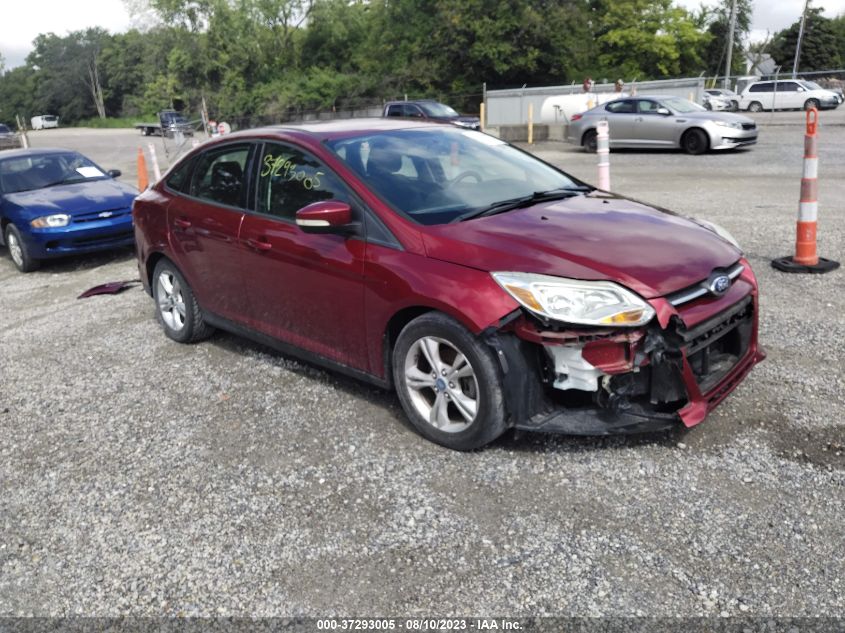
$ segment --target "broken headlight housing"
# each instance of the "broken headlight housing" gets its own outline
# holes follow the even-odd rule
[[[538,274],[515,272],[494,272],[490,273],[498,284],[526,309],[544,318],[567,323],[597,326],[640,326],[649,322],[655,314],[654,309],[643,299],[629,290],[615,283],[606,281],[582,281]]]

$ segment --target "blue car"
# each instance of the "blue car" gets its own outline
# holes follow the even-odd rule
[[[134,241],[131,206],[138,192],[135,188],[115,180],[120,174],[118,170],[105,171],[89,159],[74,151],[61,149],[23,149],[3,152],[0,156],[0,226],[6,247],[15,266],[23,273],[38,269],[41,260],[132,245]]]

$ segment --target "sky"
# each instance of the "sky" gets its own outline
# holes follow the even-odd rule
[[[66,0],[39,0],[36,11],[27,3],[20,1],[4,3],[3,17],[0,21],[0,50],[7,69],[23,64],[26,56],[32,49],[32,40],[40,33],[54,32],[59,35],[93,26],[100,26],[112,32],[126,31],[132,24],[132,19],[122,0],[84,0],[80,2],[70,2]],[[800,17],[805,0],[753,0],[755,8],[752,23],[751,40],[758,41],[763,39],[768,31],[773,33],[790,25]],[[824,7],[824,14],[831,18],[845,12],[845,0],[812,0],[811,7]],[[713,6],[724,0],[675,0],[677,4],[695,10],[702,4]]]

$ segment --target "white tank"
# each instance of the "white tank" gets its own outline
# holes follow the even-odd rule
[[[582,93],[567,95],[558,95],[549,97],[543,102],[538,123],[549,124],[559,123],[564,124],[568,123],[573,114],[581,113],[596,106],[616,99],[628,97],[628,93],[623,92],[599,93]]]

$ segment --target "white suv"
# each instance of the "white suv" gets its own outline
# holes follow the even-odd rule
[[[752,83],[744,89],[741,95],[740,109],[756,112],[764,110],[789,109],[809,109],[813,107],[820,109],[830,109],[838,107],[839,101],[837,94],[825,89],[813,82],[801,80],[782,80],[780,81],[760,81]]]

